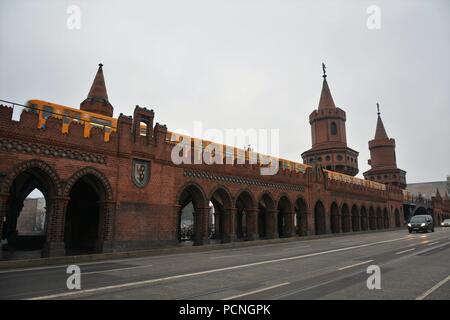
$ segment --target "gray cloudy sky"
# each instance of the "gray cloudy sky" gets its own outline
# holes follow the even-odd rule
[[[327,64],[328,80],[336,104],[346,111],[348,145],[359,152],[360,177],[368,167],[368,141],[374,137],[376,121],[376,101],[380,102],[383,120],[389,136],[396,138],[398,166],[407,171],[407,182],[443,180],[450,171],[450,79],[450,0],[325,1],[198,0],[182,1],[126,1],[0,0],[0,98],[23,103],[32,97],[77,107],[87,95],[99,62],[103,62],[109,97],[117,117],[121,113],[131,115],[135,104],[155,108],[157,122],[168,124],[169,129],[184,128],[191,130],[195,120],[202,121],[206,128],[279,128],[281,137],[280,156],[293,160],[301,160],[300,154],[311,146],[309,115],[317,106],[322,83],[321,61]],[[81,10],[81,30],[69,30],[66,26],[68,5],[78,5]],[[381,30],[369,30],[366,26],[368,5],[378,5],[381,10]]]

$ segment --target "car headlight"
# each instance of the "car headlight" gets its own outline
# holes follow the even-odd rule
[[[444,223],[441,223],[441,226],[444,226]]]
[[[422,222],[421,227],[423,227],[427,224],[423,223]]]
[[[411,227],[411,225],[412,224],[408,223],[408,227]]]

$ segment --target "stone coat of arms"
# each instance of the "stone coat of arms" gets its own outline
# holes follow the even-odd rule
[[[141,160],[133,159],[132,166],[132,179],[134,183],[137,187],[142,188],[146,186],[149,180],[150,176],[150,168],[149,163],[150,162]]]

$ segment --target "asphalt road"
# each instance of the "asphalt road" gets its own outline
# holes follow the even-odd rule
[[[66,280],[70,276],[66,272],[67,266],[54,266],[0,271],[0,299],[229,299],[347,299],[450,299],[450,229],[437,228],[434,233],[409,235],[406,230],[351,235],[240,248],[191,253],[124,259],[80,264],[81,274],[81,290],[67,290]],[[373,264],[380,268],[380,289],[368,289],[367,280],[372,274],[367,274],[367,268]]]

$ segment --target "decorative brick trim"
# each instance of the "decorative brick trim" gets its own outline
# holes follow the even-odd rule
[[[29,143],[5,138],[0,138],[0,150],[5,150],[9,152],[13,151],[35,155],[59,158],[89,162],[102,164],[106,164],[106,156],[87,152],[78,151],[74,151],[70,149],[54,147],[46,145],[41,145],[33,143]]]
[[[57,193],[52,196],[61,195],[62,189],[62,185],[60,180],[58,176],[54,170],[46,163],[40,160],[35,159],[28,161],[26,161],[13,168],[9,175],[8,175],[1,181],[0,192],[4,193],[8,193],[11,186],[14,180],[19,175],[23,172],[29,169],[37,168],[45,172],[50,178],[51,187],[55,187],[55,192]]]
[[[237,176],[221,175],[205,171],[193,170],[184,169],[184,177],[203,179],[226,183],[255,186],[264,188],[280,190],[305,192],[304,186],[299,185],[267,182],[262,180],[241,177]]]

